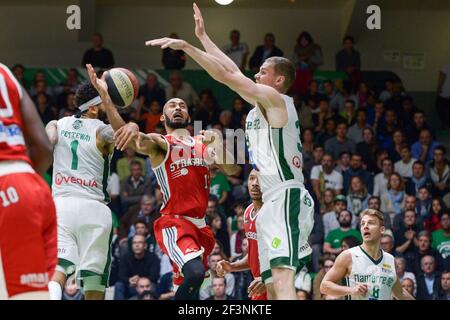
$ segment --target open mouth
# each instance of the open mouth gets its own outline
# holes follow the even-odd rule
[[[182,113],[176,112],[178,113],[174,113],[173,118],[174,119],[183,119],[183,117]]]
[[[363,235],[364,237],[369,236],[370,236],[370,232],[364,232]]]

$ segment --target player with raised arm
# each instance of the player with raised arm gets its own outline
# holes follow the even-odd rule
[[[110,161],[114,147],[114,133],[113,126],[116,130],[125,123],[107,125],[103,122],[106,106],[115,108],[108,94],[101,96],[92,83],[86,82],[80,85],[76,93],[76,102],[79,110],[76,115],[49,122],[46,127],[47,133],[54,148],[53,183],[52,187],[53,195],[57,211],[58,225],[58,265],[49,287],[51,299],[60,301],[67,278],[76,272],[77,276],[81,281],[86,300],[100,300],[104,298],[104,291],[108,285],[111,262],[112,214],[107,204],[110,200],[107,190],[107,183],[109,175]],[[92,81],[93,68],[88,64],[88,70]],[[137,124],[129,124],[128,126],[137,128]]]
[[[293,100],[285,94],[295,79],[295,68],[290,60],[280,57],[272,57],[266,60],[255,77],[256,83],[246,77],[230,59],[214,45],[206,34],[200,11],[194,3],[194,17],[196,24],[196,34],[204,46],[206,52],[199,49],[180,39],[163,38],[147,41],[147,45],[184,51],[206,70],[214,79],[226,85],[254,106],[247,116],[246,123],[246,137],[252,162],[258,173],[264,203],[258,215],[257,223],[259,256],[262,280],[267,284],[273,282],[276,299],[297,299],[294,284],[295,273],[310,259],[312,249],[307,241],[313,226],[314,201],[303,185],[302,160],[302,149],[300,137],[300,125]]]
[[[338,256],[333,266],[326,274],[320,286],[320,293],[335,297],[344,297],[351,300],[389,300],[393,297],[399,300],[413,300],[414,298],[402,288],[396,274],[394,258],[391,254],[384,252],[380,247],[381,238],[385,231],[383,214],[377,210],[371,209],[366,209],[361,214],[360,230],[363,237],[363,244],[344,251]],[[345,285],[338,284],[344,279]]]
[[[230,155],[224,152],[220,136],[211,131],[205,131],[202,135],[191,137],[187,128],[190,119],[186,103],[182,99],[174,98],[165,103],[161,120],[165,125],[167,135],[140,133],[137,128],[123,127],[116,131],[117,148],[122,149],[129,145],[133,147],[139,152],[149,156],[163,196],[163,203],[160,211],[162,216],[154,222],[154,232],[158,244],[164,253],[168,255],[172,262],[174,273],[174,285],[178,287],[176,292],[175,299],[180,300],[194,300],[198,298],[200,287],[204,279],[208,256],[215,244],[215,239],[210,227],[206,225],[205,216],[209,195],[210,176],[208,166],[214,162],[224,171],[229,174],[235,173],[237,168],[233,163],[226,163],[224,157]],[[106,111],[111,122],[120,126],[121,118],[115,107],[107,106]],[[102,97],[107,94],[104,81],[97,78],[93,83],[97,83],[97,87]]]
[[[51,164],[51,145],[35,106],[25,90],[21,86],[8,68],[0,62],[0,300],[11,299],[48,299],[47,283],[54,271],[57,261],[56,213],[49,186],[39,175],[43,175]]]
[[[256,223],[258,213],[262,206],[262,196],[256,170],[252,170],[249,175],[248,180],[248,191],[253,202],[244,210],[244,226],[246,237],[248,240],[248,254],[240,260],[231,263],[227,260],[223,260],[219,261],[216,268],[217,274],[222,277],[229,272],[237,272],[250,269],[254,279],[248,289],[249,297],[255,300],[266,300],[267,296],[271,299],[273,299],[272,285],[268,285],[266,295],[266,287],[262,281],[260,271],[258,255],[258,251]]]

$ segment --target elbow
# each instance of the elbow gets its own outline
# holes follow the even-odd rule
[[[328,290],[327,281],[322,281],[320,285],[320,293],[324,295],[328,294]]]

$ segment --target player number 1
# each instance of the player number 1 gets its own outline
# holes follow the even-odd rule
[[[17,192],[15,188],[13,187],[8,187],[10,188],[6,189],[6,194],[4,190],[0,191],[0,197],[2,201],[2,205],[3,207],[7,207],[11,204],[17,203],[19,201],[19,197]]]
[[[71,169],[73,170],[77,170],[78,166],[78,159],[77,152],[78,144],[78,140],[73,140],[70,145],[71,146],[72,158]]]

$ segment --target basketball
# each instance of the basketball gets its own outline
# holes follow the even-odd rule
[[[124,108],[130,105],[137,96],[139,87],[137,78],[130,70],[123,68],[113,68],[107,71],[106,70],[105,80],[108,86],[108,92],[113,102],[117,107]]]

